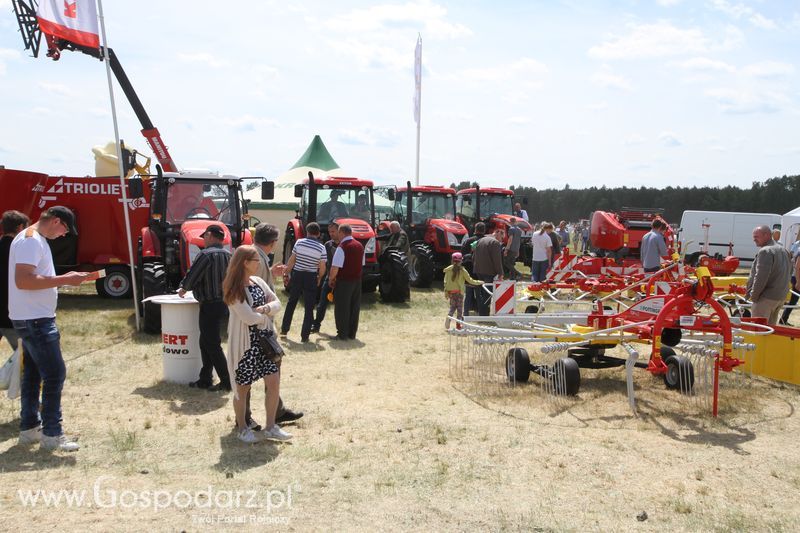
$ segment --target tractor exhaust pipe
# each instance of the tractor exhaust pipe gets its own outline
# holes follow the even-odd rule
[[[409,229],[413,228],[412,217],[412,186],[410,181],[407,181],[406,202],[406,224]]]
[[[314,176],[312,171],[308,171],[308,176],[309,180],[308,185],[308,193],[307,216],[308,222],[317,222],[317,190],[315,186]]]

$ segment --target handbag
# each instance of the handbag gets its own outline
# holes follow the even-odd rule
[[[14,399],[18,397],[20,392],[20,376],[21,348],[17,348],[2,367],[0,367],[0,390],[8,390],[7,395],[9,399]]]
[[[259,330],[259,334],[258,341],[260,349],[269,360],[276,364],[280,363],[284,352],[277,339],[273,330]]]

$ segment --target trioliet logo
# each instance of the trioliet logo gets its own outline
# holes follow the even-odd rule
[[[188,335],[184,334],[180,335],[164,333],[162,335],[163,353],[167,355],[189,355],[189,350],[187,345],[188,339]]]

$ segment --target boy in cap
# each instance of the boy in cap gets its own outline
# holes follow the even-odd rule
[[[178,296],[184,297],[185,293],[191,290],[195,299],[200,303],[199,318],[200,337],[199,342],[201,352],[202,366],[198,380],[189,384],[192,387],[207,389],[211,391],[230,391],[231,387],[226,358],[222,348],[220,330],[222,322],[227,319],[228,309],[223,300],[222,285],[231,256],[230,252],[224,248],[225,230],[220,224],[210,224],[202,235],[205,247],[196,257],[192,265],[179,286]],[[215,369],[220,380],[219,384],[213,385],[213,373]]]
[[[57,239],[69,233],[77,235],[74,213],[66,207],[54,206],[44,211],[38,221],[16,235],[9,250],[8,295],[9,317],[23,344],[23,371],[21,382],[20,445],[29,445],[38,442],[43,450],[78,451],[79,445],[62,433],[61,395],[66,375],[66,369],[60,347],[60,335],[54,319],[58,295],[56,287],[64,285],[80,286],[89,273],[70,272],[57,277],[48,240]]]

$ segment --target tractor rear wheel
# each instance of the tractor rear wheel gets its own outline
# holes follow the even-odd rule
[[[686,357],[675,355],[671,355],[664,361],[667,366],[667,370],[664,376],[664,380],[665,384],[668,389],[677,389],[682,393],[687,394],[691,392],[694,384],[694,376],[693,367],[690,361]]]
[[[435,270],[433,253],[427,244],[418,243],[412,245],[410,251],[410,257],[408,257],[409,277],[412,287],[425,288],[430,287],[434,277]]]
[[[378,286],[381,297],[384,302],[405,302],[409,297],[408,263],[404,254],[396,249],[387,249],[380,257],[380,268],[381,278]]]
[[[126,266],[110,266],[105,268],[106,276],[95,281],[96,289],[97,293],[102,297],[106,298],[119,299],[130,298],[133,293],[130,272],[130,268]]]
[[[162,262],[150,262],[144,264],[142,271],[142,299],[163,294],[166,292],[166,276],[165,267]],[[149,302],[145,302],[142,308],[143,314],[144,330],[149,333],[159,333],[161,330],[161,310],[160,305]]]
[[[510,382],[524,383],[528,382],[531,369],[530,359],[527,351],[522,348],[514,348],[508,351],[506,362],[506,370],[507,376]]]
[[[580,385],[580,370],[577,361],[568,357],[557,359],[552,368],[553,389],[557,395],[567,395],[572,396],[577,395]]]

